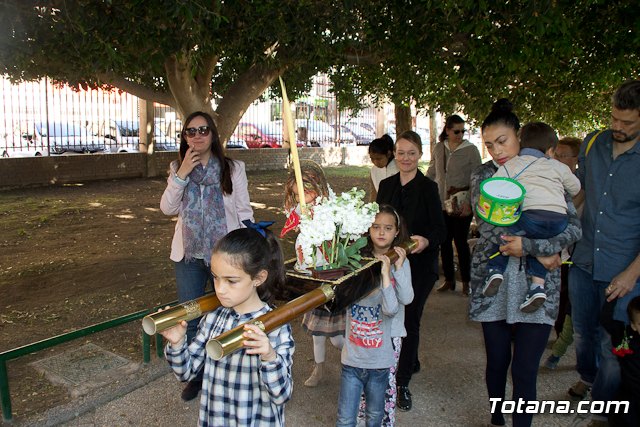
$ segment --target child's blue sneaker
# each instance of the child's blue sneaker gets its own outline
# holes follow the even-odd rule
[[[555,370],[559,362],[560,359],[561,358],[552,354],[545,360],[544,367],[551,370]]]
[[[482,292],[483,295],[487,297],[491,297],[497,294],[500,287],[503,281],[503,275],[499,273],[494,273],[489,276],[485,282]]]
[[[543,304],[547,298],[545,291],[542,287],[539,286],[529,290],[526,297],[525,301],[520,305],[520,310],[526,313],[531,313],[539,309]]]

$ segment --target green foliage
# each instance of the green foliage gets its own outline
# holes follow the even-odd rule
[[[158,0],[154,2],[138,0],[56,0],[45,2],[15,0],[2,2],[0,14],[0,72],[18,80],[46,77],[78,87],[108,86],[108,82],[119,81],[121,89],[144,88],[143,99],[166,101],[178,95],[192,97],[196,104],[237,98],[251,86],[240,77],[269,70],[284,74],[292,100],[310,88],[309,77],[320,71],[330,71],[340,103],[356,110],[365,103],[389,100],[402,107],[414,102],[419,108],[434,108],[446,114],[461,110],[474,121],[481,121],[497,98],[509,97],[523,121],[544,120],[566,134],[606,124],[611,93],[623,80],[639,77],[640,28],[636,0],[509,0],[501,3],[484,0],[366,0],[356,1],[318,0],[271,0],[249,1]],[[192,90],[169,87],[170,58],[179,58],[194,82]],[[244,103],[227,115],[227,119],[241,116]],[[280,89],[276,84],[268,94],[278,97]],[[264,54],[271,48],[275,54]]]
[[[611,95],[617,86],[625,80],[639,77],[640,25],[637,19],[637,2],[630,0],[604,2],[596,0],[578,1],[561,0],[545,1],[513,0],[505,2],[492,2],[471,0],[403,1],[380,2],[376,13],[368,14],[363,19],[364,40],[370,51],[375,53],[375,61],[366,65],[343,62],[332,71],[332,78],[340,101],[355,107],[368,95],[375,100],[388,99],[399,105],[407,105],[412,99],[419,108],[428,106],[446,114],[461,110],[474,121],[480,121],[489,113],[492,102],[505,96],[513,102],[522,121],[541,120],[548,122],[566,134],[605,125],[608,121]]]

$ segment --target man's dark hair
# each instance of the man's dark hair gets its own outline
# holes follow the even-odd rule
[[[640,80],[629,80],[621,85],[614,94],[612,98],[612,102],[614,107],[620,110],[640,110]]]

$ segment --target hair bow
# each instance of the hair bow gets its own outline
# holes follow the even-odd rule
[[[255,223],[250,220],[243,220],[242,223],[248,228],[255,230],[261,234],[262,236],[266,238],[266,234],[265,230],[270,226],[276,222],[274,221],[260,221],[256,223]]]

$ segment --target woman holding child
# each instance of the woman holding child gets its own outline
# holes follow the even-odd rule
[[[480,236],[473,252],[471,268],[471,282],[472,294],[469,311],[471,319],[482,323],[487,362],[486,369],[486,381],[489,398],[504,400],[508,369],[511,364],[513,387],[512,400],[522,399],[526,401],[536,400],[536,382],[539,363],[547,343],[550,332],[558,313],[560,281],[559,268],[561,262],[558,253],[581,238],[580,224],[570,196],[565,194],[567,208],[568,224],[562,232],[548,239],[533,239],[517,236],[507,236],[503,228],[493,226],[478,218],[478,229]],[[484,143],[493,159],[477,168],[472,175],[470,188],[473,207],[478,203],[481,181],[493,176],[499,167],[518,155],[521,147],[518,138],[519,120],[512,110],[512,105],[506,100],[499,100],[494,105],[491,112],[484,121],[481,128]],[[528,278],[521,258],[528,255],[535,256],[548,271],[545,282],[546,299],[539,309],[531,312],[522,311],[520,307],[529,289]],[[492,254],[491,247],[499,243],[500,254],[510,257],[503,275],[502,283],[494,295],[488,296],[483,291],[487,275],[487,262]],[[533,414],[513,414],[513,426],[531,426]],[[499,401],[491,416],[491,425],[506,425]]]

